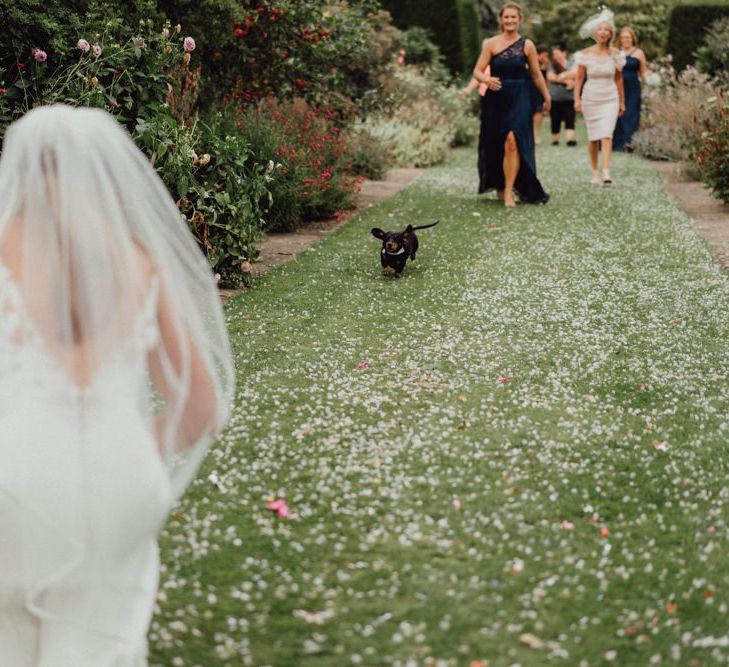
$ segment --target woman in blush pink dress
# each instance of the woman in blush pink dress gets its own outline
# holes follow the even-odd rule
[[[583,113],[587,129],[588,141],[588,150],[592,171],[591,183],[598,185],[601,181],[598,169],[598,153],[602,151],[602,183],[608,185],[613,182],[610,170],[613,136],[618,117],[625,112],[625,102],[622,75],[622,70],[625,64],[625,55],[610,45],[615,33],[612,11],[604,8],[600,13],[589,18],[581,27],[579,33],[584,38],[590,36],[596,41],[595,45],[578,52],[575,58],[577,69],[575,88],[575,111]]]

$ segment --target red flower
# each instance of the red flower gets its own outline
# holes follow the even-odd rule
[[[240,27],[236,27],[233,32],[234,32],[234,35],[238,38],[243,37],[245,33]]]
[[[297,89],[302,90],[305,88],[305,82],[301,79],[298,79],[298,78],[294,80],[294,85]]]

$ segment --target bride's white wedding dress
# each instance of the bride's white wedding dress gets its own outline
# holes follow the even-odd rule
[[[161,180],[121,125],[103,110],[56,105],[31,109],[5,131],[0,159],[0,509],[0,667],[141,667],[147,663],[146,636],[155,603],[159,566],[156,537],[172,505],[190,483],[209,445],[227,420],[234,388],[234,372],[222,307],[210,267]]]
[[[153,609],[159,567],[156,535],[173,500],[169,477],[161,459],[146,406],[138,403],[147,379],[147,353],[158,341],[157,309],[158,279],[152,282],[146,299],[136,314],[125,344],[109,352],[109,358],[87,386],[81,388],[39,335],[24,310],[22,300],[8,270],[0,265],[0,498],[0,596],[0,666],[5,667],[121,667],[146,665],[146,633]]]

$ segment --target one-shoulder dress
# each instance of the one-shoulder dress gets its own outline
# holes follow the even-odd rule
[[[514,188],[523,203],[546,203],[549,198],[537,177],[533,128],[532,122],[533,106],[530,91],[532,81],[524,51],[525,39],[520,38],[515,42],[491,58],[491,76],[501,78],[501,88],[497,91],[491,90],[481,98],[481,123],[478,154],[479,193],[504,188],[505,182],[503,170],[504,144],[509,133],[513,131],[520,155],[520,165]]]

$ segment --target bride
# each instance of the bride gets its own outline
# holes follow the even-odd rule
[[[124,130],[105,111],[56,105],[32,110],[7,130],[0,166],[0,536],[0,664],[4,667],[121,667],[146,665],[146,636],[156,593],[159,563],[156,536],[170,508],[189,483],[209,443],[225,423],[233,389],[233,369],[221,306],[210,269],[158,176]]]

